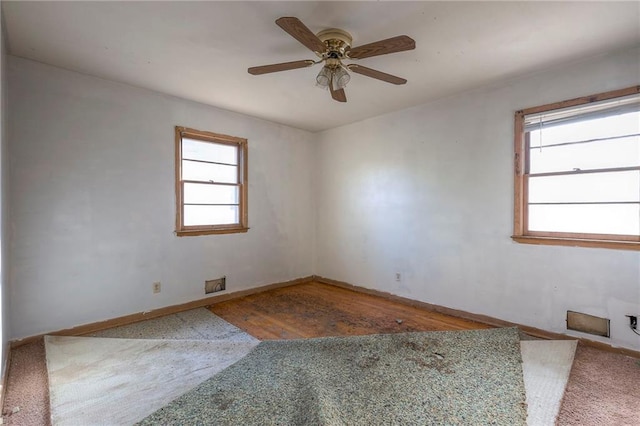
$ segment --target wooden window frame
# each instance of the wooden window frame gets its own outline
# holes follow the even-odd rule
[[[175,126],[175,174],[176,210],[176,236],[192,236],[237,233],[248,232],[248,201],[247,197],[248,185],[248,154],[247,139],[188,128],[187,127]],[[239,224],[183,226],[184,212],[183,189],[185,183],[182,179],[182,137],[220,144],[232,145],[238,148],[238,176],[239,198]]]
[[[640,86],[633,86],[627,88],[540,106],[521,110],[515,113],[514,140],[515,153],[514,160],[514,227],[512,239],[520,243],[550,245],[589,247],[636,250],[640,250],[640,236],[630,235],[586,234],[576,233],[544,232],[528,231],[528,190],[527,155],[528,141],[525,135],[524,122],[527,115],[577,106],[632,95],[640,93]]]

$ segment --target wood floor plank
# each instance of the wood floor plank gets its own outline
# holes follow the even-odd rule
[[[312,282],[269,291],[219,303],[209,307],[212,312],[261,340],[303,338],[423,331],[465,330],[492,328],[487,325],[427,310],[376,296],[322,283]]]

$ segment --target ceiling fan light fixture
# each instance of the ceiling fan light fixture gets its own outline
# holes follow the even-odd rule
[[[330,84],[332,80],[332,71],[329,67],[325,66],[323,66],[316,78],[316,86],[323,89],[328,89]]]
[[[336,90],[344,89],[350,80],[350,76],[345,67],[341,65],[333,70],[333,76],[332,81],[333,89]]]
[[[309,67],[316,64],[325,63],[316,77],[316,87],[324,89],[330,89],[332,99],[339,102],[347,102],[344,89],[350,80],[349,71],[368,77],[396,85],[406,84],[407,80],[393,75],[359,65],[353,64],[344,65],[342,61],[367,58],[415,49],[415,41],[406,35],[402,35],[358,46],[352,48],[352,36],[344,30],[333,28],[326,29],[315,34],[296,17],[281,17],[276,20],[276,24],[317,56],[318,60],[303,60],[287,62],[248,68],[248,72],[253,75],[257,75]]]

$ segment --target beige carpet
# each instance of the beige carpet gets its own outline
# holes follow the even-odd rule
[[[557,426],[601,426],[640,425],[640,394],[637,390],[640,383],[640,359],[633,358],[620,354],[616,354],[580,345],[577,350],[569,380],[558,419]]]
[[[527,405],[527,426],[546,426],[555,425],[573,362],[577,341],[541,341],[520,341],[523,364],[522,365]]]

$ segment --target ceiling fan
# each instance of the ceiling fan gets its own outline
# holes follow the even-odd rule
[[[319,60],[303,60],[248,68],[248,72],[253,75],[258,75],[308,67],[324,62],[324,65],[316,77],[317,86],[329,90],[333,99],[340,102],[347,102],[344,88],[350,79],[349,71],[397,85],[405,84],[408,80],[357,64],[343,64],[343,60],[357,60],[375,56],[415,49],[415,41],[406,35],[402,35],[352,48],[352,36],[344,30],[332,28],[321,31],[316,35],[307,28],[297,17],[281,17],[275,21],[277,25],[317,55]]]

